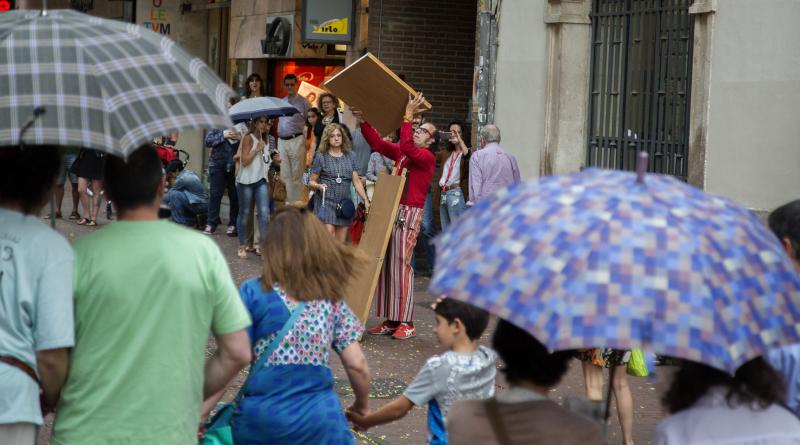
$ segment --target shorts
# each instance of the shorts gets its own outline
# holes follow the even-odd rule
[[[77,158],[77,154],[69,153],[63,155],[62,160],[62,165],[59,174],[57,183],[59,186],[65,184],[67,176],[69,177],[70,183],[75,184],[79,181],[77,175],[69,171],[72,165]]]
[[[576,356],[580,361],[588,362],[600,367],[607,368],[626,365],[630,357],[630,350],[621,350],[609,348],[592,348],[590,349],[581,349],[576,352]]]
[[[103,152],[91,149],[81,149],[77,159],[70,168],[70,172],[75,174],[79,178],[83,178],[91,180],[103,180],[104,174],[104,165],[105,161]]]

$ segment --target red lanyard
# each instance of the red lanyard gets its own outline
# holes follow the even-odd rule
[[[402,171],[404,167],[405,169],[406,162],[408,159],[404,154],[400,159],[397,164],[397,168],[398,176]]]
[[[453,168],[456,161],[457,160],[461,157],[462,153],[459,151],[456,156],[451,155],[450,157],[450,161],[448,166],[448,170],[447,174],[445,178],[444,186],[448,186],[447,185],[452,174]]]

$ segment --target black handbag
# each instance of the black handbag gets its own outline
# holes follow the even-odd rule
[[[338,202],[336,206],[336,213],[337,217],[344,219],[348,219],[352,218],[355,214],[355,206],[353,202],[350,198],[344,198]]]

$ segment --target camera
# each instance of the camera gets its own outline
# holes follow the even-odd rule
[[[440,131],[438,132],[439,136],[439,140],[445,142],[443,141],[448,141],[454,137],[454,133],[453,132],[445,131]]]

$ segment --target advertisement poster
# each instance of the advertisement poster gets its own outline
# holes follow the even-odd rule
[[[316,107],[319,108],[318,99],[322,93],[327,92],[324,89],[307,82],[302,81],[298,90],[298,94],[304,97],[308,100],[312,107]]]

